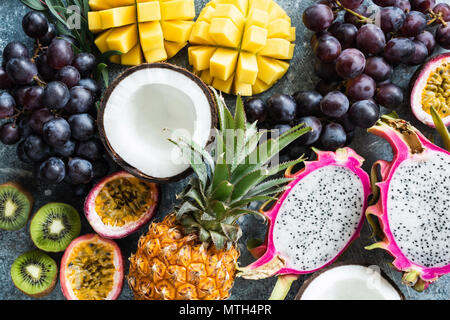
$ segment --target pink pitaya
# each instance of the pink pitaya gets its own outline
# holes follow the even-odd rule
[[[366,249],[381,248],[386,250],[395,258],[393,262],[394,267],[404,272],[403,282],[419,291],[426,289],[428,285],[439,277],[450,272],[450,153],[434,145],[406,121],[388,116],[384,116],[369,131],[387,140],[393,148],[394,156],[391,162],[380,160],[375,163],[372,170],[373,181],[377,176],[378,167],[382,181],[376,184],[378,188],[374,192],[379,199],[375,205],[370,206],[367,210],[368,220],[374,228],[377,224],[371,219],[371,215],[378,217],[380,228],[383,233],[383,240],[368,247]]]
[[[259,279],[277,275],[294,275],[312,273],[332,263],[349,245],[354,239],[358,237],[363,223],[368,197],[371,191],[369,177],[360,167],[364,159],[349,148],[343,148],[333,152],[316,151],[318,160],[305,162],[305,168],[297,173],[291,174],[289,168],[285,176],[295,178],[290,183],[287,189],[268,212],[260,211],[268,217],[269,227],[265,243],[258,248],[254,249],[252,253],[258,255],[265,251],[259,259],[245,268],[240,268],[240,276],[249,279]],[[285,277],[280,277],[289,285],[293,281]]]

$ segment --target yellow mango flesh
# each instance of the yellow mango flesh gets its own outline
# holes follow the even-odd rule
[[[109,59],[115,63],[120,63],[128,65],[136,65],[146,62],[150,63],[165,60],[177,54],[187,44],[194,24],[192,20],[195,16],[194,0],[89,0],[91,10],[88,14],[89,29],[93,32],[99,34],[94,41],[101,52],[113,50],[121,51],[122,55],[113,56]],[[205,35],[204,31],[200,29],[200,35]]]
[[[211,0],[203,9],[193,27],[189,39],[191,46],[189,50],[189,62],[205,83],[210,84],[217,89],[227,93],[239,94],[247,96],[263,92],[268,89],[286,73],[289,67],[289,61],[294,53],[295,28],[291,26],[291,20],[284,10],[273,0]]]

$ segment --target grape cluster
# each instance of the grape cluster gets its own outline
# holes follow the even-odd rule
[[[324,96],[320,103],[320,113],[311,115],[323,117],[341,124],[344,117],[348,132],[352,132],[352,126],[367,128],[373,125],[378,118],[381,106],[393,109],[403,103],[403,93],[401,88],[391,82],[394,67],[400,64],[412,65],[421,65],[433,52],[437,44],[446,49],[450,49],[450,5],[443,3],[436,4],[434,0],[373,0],[378,9],[372,11],[359,0],[321,0],[306,9],[303,14],[303,21],[306,27],[314,32],[310,42],[316,59],[314,66],[315,72],[321,79],[316,86],[314,95]]]
[[[34,176],[47,183],[69,182],[74,185],[75,193],[83,193],[93,179],[106,175],[109,170],[101,141],[97,138],[95,102],[99,99],[102,87],[91,77],[97,64],[95,56],[90,53],[74,53],[75,39],[68,36],[58,36],[55,26],[40,12],[32,11],[24,16],[22,23],[23,30],[30,37],[36,40],[36,49],[33,57],[25,45],[16,41],[10,43],[3,49],[3,61],[0,70],[0,113],[0,119],[7,119],[0,128],[0,142],[10,145],[18,143],[17,150],[19,158],[24,162],[34,164]]]

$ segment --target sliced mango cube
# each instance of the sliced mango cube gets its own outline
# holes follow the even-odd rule
[[[205,21],[209,23],[211,20],[215,11],[215,9],[211,6],[206,6],[201,12],[197,19],[197,21]]]
[[[211,36],[209,32],[210,26],[210,24],[204,21],[198,21],[194,24],[190,37],[189,42],[193,44],[200,44],[215,45],[215,43]]]
[[[219,4],[231,4],[233,5],[240,10],[242,14],[246,14],[247,13],[248,5],[248,0],[216,0],[216,3]]]
[[[239,82],[235,76],[234,91],[234,93],[238,95],[245,96],[251,96],[252,94],[252,86],[251,84]]]
[[[249,53],[245,52],[241,52],[239,56],[237,65],[236,74],[236,79],[238,82],[252,85],[255,83],[258,73],[258,65],[256,55]]]
[[[131,50],[126,53],[121,55],[120,58],[120,63],[123,65],[139,65],[143,63],[143,56],[140,45],[136,44]]]
[[[252,8],[247,19],[247,25],[252,26],[254,25],[259,27],[266,28],[269,22],[269,16],[267,12],[256,8]]]
[[[93,11],[92,12],[88,12],[88,22],[89,30],[93,32],[93,33],[97,33],[103,30],[100,13]]]
[[[268,12],[271,5],[272,0],[250,0],[250,7],[253,9],[258,9]]]
[[[146,61],[150,61],[155,62],[163,61],[167,59],[167,55],[166,51],[163,46],[163,48],[159,48],[148,51],[144,51],[144,54]]]
[[[205,82],[207,85],[211,85],[213,81],[213,77],[210,74],[209,70],[203,70],[201,73],[200,77],[204,83]]]
[[[267,39],[267,42],[265,46],[259,53],[261,55],[279,59],[290,59],[291,56],[292,58],[292,51],[291,44],[288,40],[279,38],[274,38],[270,39]]]
[[[252,94],[258,94],[263,92],[269,89],[271,86],[258,79],[257,79],[255,83],[252,87]]]
[[[160,5],[159,1],[149,1],[151,2],[147,2],[137,3],[137,16],[138,22],[143,22],[156,21],[161,20],[161,14]]]
[[[214,53],[210,60],[210,72],[213,77],[225,81],[229,79],[234,72],[236,66],[238,55],[238,51],[230,49],[218,48]]]
[[[289,40],[291,42],[295,42],[296,38],[296,29],[295,27],[291,27],[290,30],[290,34],[288,38],[286,39]]]
[[[106,40],[109,50],[116,50],[121,52],[126,53],[132,49],[136,45],[138,41],[137,34],[137,26],[134,24],[122,27],[113,29],[113,30]]]
[[[194,22],[192,21],[181,21],[176,20],[172,21],[162,21],[161,26],[163,31],[164,39],[169,41],[181,43],[187,42],[191,33]]]
[[[136,11],[135,6],[129,6],[123,7],[113,8],[105,10],[99,11],[100,16],[102,25],[102,29],[107,29],[112,28],[119,27],[135,23],[136,21]]]
[[[224,80],[218,78],[214,78],[213,82],[212,83],[213,87],[214,87],[219,90],[226,93],[230,93],[233,85],[234,75],[230,75],[228,79],[224,81]]]
[[[113,29],[111,29],[102,33],[96,38],[94,42],[98,48],[101,53],[103,53],[109,51],[108,45],[107,43],[107,39],[109,36],[113,31]]]
[[[262,80],[265,83],[270,86],[272,85],[286,73],[289,64],[285,65],[280,64],[278,60],[261,56],[258,56],[257,59],[258,71],[259,71],[258,75],[258,79]]]
[[[216,50],[216,48],[215,47],[203,46],[196,46],[194,47],[190,47],[188,50],[189,63],[193,66],[196,70],[201,71],[208,69],[209,69],[210,64],[210,60]]]
[[[278,19],[274,20],[269,24],[268,29],[268,38],[284,38],[286,39],[290,37],[291,33],[291,26],[289,22],[285,19]]]
[[[187,42],[181,43],[168,41],[164,41],[164,47],[166,51],[168,59],[176,55],[180,50],[186,46]]]
[[[110,7],[119,7],[123,6],[134,5],[135,4],[135,0],[101,0],[99,1],[106,2],[109,6]]]
[[[243,15],[240,10],[233,5],[231,4],[217,4],[213,14],[212,17],[215,18],[226,18],[231,19],[231,20],[240,31],[243,27],[245,22],[245,19]]]
[[[239,30],[230,19],[226,18],[213,18],[211,21],[209,32],[216,44],[227,47],[236,48],[238,47],[241,36]]]
[[[250,26],[245,30],[242,42],[242,49],[250,52],[255,53],[259,51],[264,48],[267,44],[267,36],[268,32],[267,29],[256,26]]]
[[[163,34],[160,22],[155,22],[150,22],[140,23],[139,26],[140,43],[144,52],[150,51],[154,49],[164,48]]]
[[[103,10],[111,8],[111,6],[104,0],[89,0],[89,6],[91,9],[92,10],[98,11],[99,10]]]
[[[193,0],[171,0],[167,1],[161,2],[161,15],[163,20],[174,20],[178,19],[182,20],[193,19],[195,16],[195,8]]]

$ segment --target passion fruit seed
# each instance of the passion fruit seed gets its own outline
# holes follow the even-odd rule
[[[450,62],[441,65],[434,70],[431,74],[427,82],[422,98],[422,106],[423,110],[430,114],[430,109],[432,105],[442,118],[447,117],[449,113],[450,103]]]
[[[80,300],[105,300],[113,289],[114,282],[115,268],[113,259],[114,253],[112,247],[105,244],[101,243],[84,242],[78,245],[74,248],[69,260],[67,267],[67,277],[70,282],[73,291],[76,297]]]
[[[144,215],[153,204],[151,184],[142,181],[136,178],[130,178],[125,178],[115,179],[105,184],[99,193],[95,200],[95,209],[104,224],[114,226],[122,226],[128,223],[137,221],[138,219]]]

